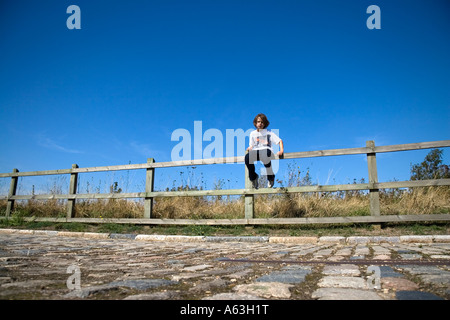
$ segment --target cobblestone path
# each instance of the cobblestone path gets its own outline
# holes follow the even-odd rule
[[[286,237],[200,237],[129,235],[0,229],[0,299],[59,299],[67,300],[84,299],[181,300],[258,300],[262,299],[309,300],[321,299],[328,300],[344,299],[349,300],[448,300],[450,296],[450,236],[370,237]]]

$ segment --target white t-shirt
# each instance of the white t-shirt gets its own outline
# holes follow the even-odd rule
[[[256,150],[269,149],[273,152],[272,145],[274,144],[278,144],[282,140],[274,133],[266,129],[263,129],[258,132],[257,130],[252,131],[250,134],[250,147],[253,147],[252,150]]]

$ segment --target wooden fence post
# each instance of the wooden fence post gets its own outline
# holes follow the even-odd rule
[[[247,195],[246,193],[245,198],[245,219],[253,219],[254,217],[254,196],[253,194]],[[247,168],[248,167],[244,165],[245,169],[245,187],[246,189],[250,189],[252,188],[252,184],[249,178],[249,173]]]
[[[146,173],[146,190],[145,188],[146,193],[149,192],[153,192],[154,190],[154,173],[155,169],[153,168],[147,168]],[[153,202],[153,197],[146,197],[144,201],[144,218],[151,218],[152,216]],[[147,161],[148,164],[154,163],[156,161],[152,158],[148,158]]]
[[[369,178],[369,184],[378,183],[377,167],[376,160],[376,152],[367,153],[367,158]],[[370,212],[372,216],[380,216],[379,189],[370,188],[369,191],[370,208]],[[374,141],[366,141],[366,147],[374,150],[375,146]]]
[[[18,176],[14,176],[16,177],[11,177],[10,188],[8,194],[8,198],[6,212],[6,217],[9,217],[13,210],[14,210],[14,206],[15,200],[9,198],[11,197],[15,195],[16,195],[17,188],[18,182]],[[17,169],[13,169],[13,173],[16,173],[20,171]]]
[[[71,173],[70,180],[69,190],[69,194],[76,194],[77,192],[78,173],[74,172],[76,173]],[[75,216],[75,203],[76,199],[68,199],[67,206],[66,218],[68,219],[76,217]],[[73,169],[80,167],[76,164],[72,164],[72,169]]]

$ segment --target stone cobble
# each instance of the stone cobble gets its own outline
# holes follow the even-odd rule
[[[317,300],[448,300],[450,296],[450,236],[351,237],[204,237],[145,235],[132,235],[4,229],[0,229],[0,299],[14,299],[21,300],[36,299],[81,300],[85,299],[164,300]]]

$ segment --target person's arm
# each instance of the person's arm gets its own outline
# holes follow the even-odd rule
[[[252,134],[250,134],[249,141],[249,147],[246,149],[248,152],[252,150],[255,144],[254,139]]]
[[[283,142],[281,139],[279,143],[280,151],[277,153],[280,158],[282,158],[284,153],[284,147]]]

